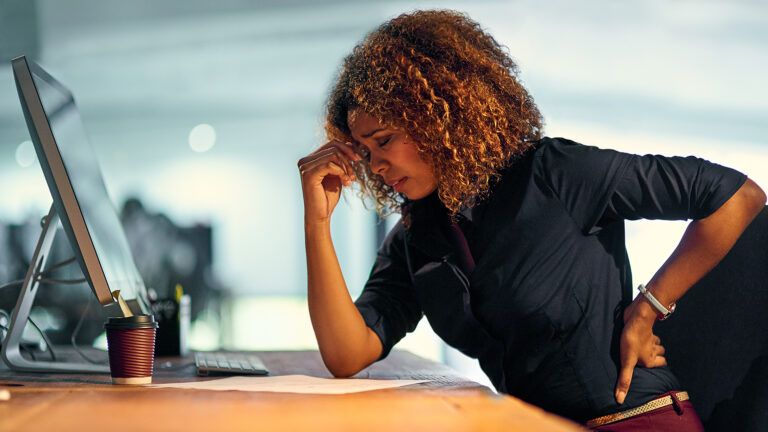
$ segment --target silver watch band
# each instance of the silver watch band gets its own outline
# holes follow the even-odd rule
[[[669,309],[663,305],[646,289],[644,284],[640,284],[638,287],[639,292],[648,300],[651,305],[657,312],[659,320],[664,320],[675,311],[676,305],[675,303],[670,304]]]

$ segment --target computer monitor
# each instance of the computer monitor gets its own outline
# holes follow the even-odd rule
[[[119,289],[124,299],[135,299],[142,303],[145,286],[135,264],[119,218],[107,191],[96,156],[90,144],[73,96],[67,88],[36,64],[22,57],[12,60],[13,70],[23,111],[37,155],[53,199],[53,203],[85,276],[99,302],[103,305],[113,304],[112,291]]]
[[[96,156],[91,147],[71,92],[38,65],[22,56],[12,60],[12,67],[22,108],[36,153],[53,199],[53,205],[47,218],[14,312],[9,333],[3,344],[2,356],[11,367],[20,370],[60,370],[54,365],[45,365],[40,369],[25,360],[12,345],[19,342],[47,257],[59,219],[84,276],[100,304],[106,306],[107,315],[119,315],[123,313],[115,304],[112,293],[118,289],[134,314],[149,313],[145,286],[134,262],[125,234],[114,206],[109,197]]]

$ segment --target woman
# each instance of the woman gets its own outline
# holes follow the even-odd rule
[[[652,333],[654,321],[723,257],[767,200],[758,185],[737,171],[692,157],[639,156],[586,146],[563,139],[542,138],[542,120],[536,105],[516,77],[516,66],[502,47],[467,16],[451,11],[422,11],[393,18],[371,33],[348,55],[327,103],[327,144],[298,162],[303,189],[310,314],[324,363],[335,376],[350,376],[386,356],[397,341],[415,328],[422,315],[445,342],[477,360],[496,388],[561,415],[607,431],[631,427],[651,415],[655,429],[700,430],[702,425],[666,364],[663,345]],[[343,188],[354,182],[376,202],[377,212],[390,208],[404,215],[384,241],[364,291],[354,303],[349,296],[330,237],[330,219]],[[632,300],[631,273],[624,242],[624,219],[693,219],[677,249],[646,286],[647,293]],[[668,406],[640,416],[599,418],[639,407],[662,397]]]

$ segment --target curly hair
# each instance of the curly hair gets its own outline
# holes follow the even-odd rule
[[[420,156],[432,166],[437,179],[439,197],[451,216],[487,197],[493,183],[499,179],[501,171],[542,136],[543,119],[532,98],[519,82],[517,66],[504,47],[465,14],[447,10],[427,10],[403,14],[384,23],[365,37],[344,59],[337,79],[329,94],[326,106],[325,130],[329,139],[352,142],[348,121],[349,111],[360,109],[388,125],[404,130],[413,138]],[[381,216],[389,211],[402,211],[405,200],[364,162],[355,166],[362,197],[372,197],[377,211]]]

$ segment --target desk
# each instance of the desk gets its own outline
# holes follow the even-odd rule
[[[505,430],[566,431],[581,430],[578,426],[514,398],[495,394],[487,388],[458,376],[452,369],[404,351],[394,350],[388,358],[362,371],[357,377],[377,379],[419,379],[431,382],[401,388],[340,395],[318,395],[258,392],[219,391],[120,386],[112,385],[108,375],[25,374],[0,371],[0,386],[11,391],[11,400],[0,403],[0,431],[86,431],[90,430],[143,432],[152,430],[169,431],[263,431],[267,430],[368,431],[492,431]],[[299,374],[330,378],[317,351],[259,352],[272,375]],[[153,383],[162,383],[198,380],[191,358],[158,358]]]

